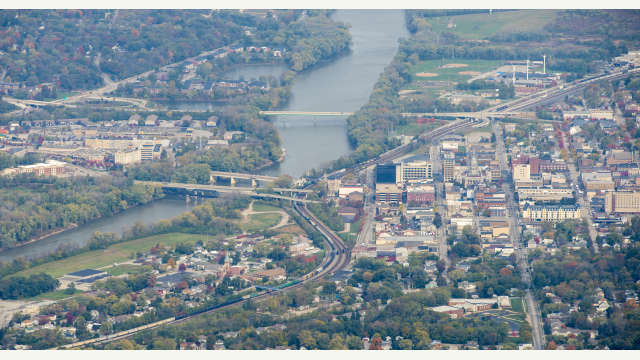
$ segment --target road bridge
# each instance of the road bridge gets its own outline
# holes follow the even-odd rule
[[[533,117],[535,113],[529,112],[442,112],[440,113],[401,113],[401,116],[406,117],[451,117],[455,118],[464,117],[475,117],[479,118],[494,117]],[[308,116],[349,116],[353,114],[353,112],[343,112],[321,111],[260,111],[260,115],[285,115]]]
[[[277,177],[262,175],[251,174],[243,173],[232,172],[214,171],[210,171],[210,182],[215,183],[217,177],[224,178],[229,178],[232,186],[236,184],[236,179],[241,179],[250,180],[252,188],[257,186],[256,181],[257,180],[265,182],[272,182],[278,179]]]
[[[258,198],[266,198],[286,200],[303,203],[319,203],[319,201],[303,199],[295,197],[276,194],[257,192],[254,188],[246,187],[238,187],[214,185],[182,183],[147,181],[136,180],[135,183],[159,186],[168,189],[181,189],[191,191],[196,191],[209,192],[214,191],[222,193],[237,193]],[[309,193],[313,190],[299,189],[275,188],[272,190],[279,192],[302,193]]]
[[[286,115],[307,116],[349,116],[353,114],[353,112],[348,112],[316,111],[260,111],[259,113],[262,115],[272,116],[275,115]]]

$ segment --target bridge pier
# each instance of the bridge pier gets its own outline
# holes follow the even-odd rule
[[[230,177],[230,186],[233,186],[231,187],[235,186],[236,183],[236,179],[234,177]]]
[[[251,178],[250,181],[251,179],[251,186],[252,188],[256,188],[257,186],[257,182],[255,178]]]
[[[216,176],[212,175],[210,175],[210,178],[209,183],[212,184],[216,184]]]

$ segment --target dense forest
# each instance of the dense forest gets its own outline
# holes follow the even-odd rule
[[[35,274],[28,277],[15,277],[3,279],[0,279],[0,299],[16,299],[26,297],[32,297],[47,292],[55,290],[59,286],[59,281],[47,274],[42,273],[40,274]]]
[[[0,60],[0,66],[7,71],[7,79],[16,82],[25,82],[28,87],[47,82],[57,83],[59,88],[65,90],[85,89],[100,86],[103,81],[101,73],[105,73],[117,80],[196,55],[206,50],[211,50],[241,40],[243,36],[242,20],[251,21],[252,15],[221,11],[212,16],[209,11],[195,10],[55,10],[7,10],[0,14],[2,38],[0,49],[5,54]]]
[[[69,179],[46,177],[36,177],[32,175],[21,175],[0,178],[0,245],[6,248],[25,242],[54,230],[65,228],[72,224],[82,224],[100,217],[112,215],[130,207],[147,203],[164,195],[159,188],[136,184],[131,180],[122,177],[82,178]]]
[[[95,88],[104,84],[104,75],[118,80],[191,57],[207,51],[228,46],[266,46],[286,48],[284,58],[294,71],[300,71],[348,49],[350,44],[350,36],[346,26],[329,20],[329,11],[307,11],[307,16],[301,17],[303,10],[248,11],[222,10],[8,10],[0,14],[0,49],[5,55],[0,60],[4,81],[34,86],[44,83],[55,84],[53,88],[64,91]],[[13,96],[24,97],[30,95],[24,90],[17,90]],[[53,93],[45,97],[57,97]]]

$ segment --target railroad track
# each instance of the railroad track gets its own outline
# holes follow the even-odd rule
[[[199,316],[240,305],[251,300],[263,300],[267,298],[297,289],[310,282],[319,280],[340,270],[349,263],[350,253],[339,236],[319,220],[304,206],[299,206],[294,204],[294,210],[300,214],[324,235],[330,249],[328,254],[318,268],[304,276],[303,280],[296,282],[289,286],[274,291],[266,290],[250,298],[242,298],[218,305],[206,310],[187,315],[172,317],[131,329],[108,335],[96,338],[65,345],[57,348],[62,349],[69,349],[80,348],[91,345],[99,345],[127,338],[143,331],[156,328],[167,325],[182,323]]]

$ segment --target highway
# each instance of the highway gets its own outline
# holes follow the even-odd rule
[[[639,72],[640,68],[636,68],[628,71],[623,70],[607,74],[600,75],[572,82],[565,85],[561,85],[534,93],[505,103],[499,104],[482,111],[484,112],[506,112],[521,111],[532,108],[536,106],[554,102],[560,98],[580,90],[593,83],[606,80],[618,80]]]

